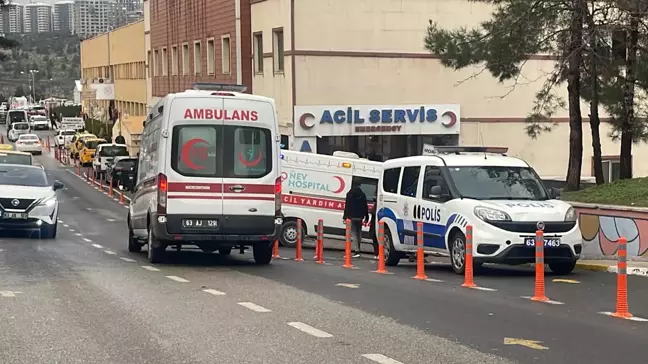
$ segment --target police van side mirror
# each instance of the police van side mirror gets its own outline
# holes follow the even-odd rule
[[[550,196],[553,199],[557,199],[559,198],[561,194],[561,190],[557,188],[552,188],[549,190]]]
[[[446,193],[444,193],[443,188],[440,186],[432,186],[429,191],[428,198],[432,199],[437,200],[447,201],[448,200],[450,196]]]

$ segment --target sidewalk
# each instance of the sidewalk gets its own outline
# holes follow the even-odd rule
[[[617,260],[579,260],[577,263],[577,268],[593,271],[604,272],[617,273]],[[627,274],[648,277],[648,262],[644,261],[628,261]]]

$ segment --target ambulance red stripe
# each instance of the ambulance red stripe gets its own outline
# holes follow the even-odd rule
[[[236,186],[240,186],[244,188],[240,193],[251,194],[274,194],[274,185],[258,184],[246,184],[228,183],[224,184],[216,183],[191,183],[169,182],[168,185],[168,192],[188,192],[200,194],[201,193],[215,193],[224,192],[228,193],[233,192],[230,188]]]

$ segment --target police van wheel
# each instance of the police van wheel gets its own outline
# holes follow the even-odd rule
[[[272,244],[265,242],[261,242],[263,243],[258,243],[253,246],[253,254],[254,260],[257,265],[267,265],[271,262],[272,258]]]
[[[451,237],[450,244],[450,256],[452,268],[455,273],[460,274],[464,274],[465,266],[466,240],[465,236],[462,232],[457,232]]]
[[[567,275],[569,274],[575,269],[576,265],[576,260],[572,260],[574,261],[563,262],[559,262],[549,263],[548,265],[552,272],[558,275]]]
[[[385,227],[384,236],[384,244],[385,264],[388,266],[397,266],[402,258],[403,256],[402,252],[395,251],[392,240],[392,236],[390,231],[388,227]]]

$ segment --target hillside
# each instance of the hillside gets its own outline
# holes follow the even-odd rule
[[[27,94],[29,91],[29,70],[39,70],[35,75],[37,96],[54,96],[71,98],[74,87],[74,81],[80,78],[80,56],[79,52],[80,44],[79,39],[76,35],[48,33],[38,34],[11,34],[6,37],[19,41],[19,46],[5,53],[7,58],[0,62],[0,93],[4,96],[13,96],[21,87]]]

